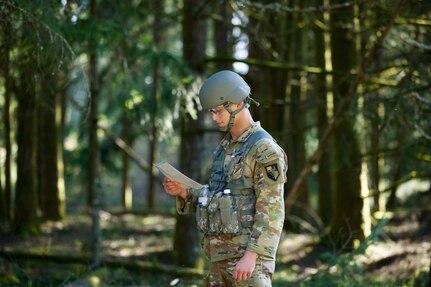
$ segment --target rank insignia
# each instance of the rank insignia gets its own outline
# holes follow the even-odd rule
[[[266,166],[265,165],[265,169],[268,177],[269,178],[275,181],[277,180],[280,174],[279,172],[277,163],[273,164],[270,165]]]

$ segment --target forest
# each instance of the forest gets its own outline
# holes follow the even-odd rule
[[[166,160],[194,181],[207,182],[214,150],[224,135],[202,108],[198,96],[201,85],[212,74],[221,70],[231,70],[241,74],[251,88],[251,94],[261,105],[250,107],[252,114],[286,152],[288,159],[287,182],[284,189],[286,215],[273,278],[273,286],[431,286],[431,0],[139,0],[119,1],[97,0],[0,0],[0,286],[202,286],[208,262],[201,250],[201,234],[197,231],[195,217],[176,214],[175,200],[162,190],[163,176],[153,165]]]

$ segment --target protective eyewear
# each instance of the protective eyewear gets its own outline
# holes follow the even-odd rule
[[[208,112],[212,115],[216,115],[220,114],[223,110],[223,108],[221,107],[217,108],[208,109]]]

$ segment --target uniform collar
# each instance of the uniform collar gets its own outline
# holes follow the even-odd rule
[[[254,123],[241,134],[235,142],[239,142],[242,143],[246,141],[251,135],[259,129],[260,129],[261,126],[259,121],[258,121]],[[229,132],[222,140],[221,143],[221,144],[225,149],[231,142],[231,136]]]

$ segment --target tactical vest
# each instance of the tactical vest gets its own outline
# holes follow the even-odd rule
[[[256,142],[264,138],[272,138],[265,130],[259,129],[251,135],[241,147],[231,155],[232,159],[225,168],[224,164],[226,155],[223,147],[219,145],[214,154],[214,160],[209,181],[210,195],[207,206],[197,206],[197,213],[196,211],[198,230],[206,234],[241,234],[243,228],[252,227],[254,222],[255,207],[256,199],[252,180],[244,178],[245,159],[248,153]],[[225,194],[224,190],[230,190],[230,194]]]

